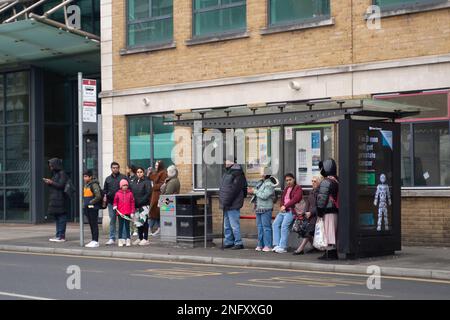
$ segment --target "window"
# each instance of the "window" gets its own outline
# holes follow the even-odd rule
[[[242,0],[194,0],[193,19],[193,33],[194,37],[213,35],[243,31],[246,29],[246,1]]]
[[[137,117],[129,117],[128,122],[128,163],[136,166],[140,166],[146,169],[151,165],[153,166],[156,160],[161,160],[164,162],[166,168],[173,164],[172,159],[172,150],[174,146],[173,131],[173,126],[163,124],[163,118],[156,116],[141,116]]]
[[[431,5],[446,2],[449,0],[373,0],[373,4],[381,7],[381,9],[390,10],[409,8],[416,6]]]
[[[128,0],[128,47],[134,47],[152,44],[160,44],[172,41],[173,37],[173,0]]]
[[[296,24],[296,23],[328,18],[330,14],[330,0],[269,0],[269,25],[272,26]]]

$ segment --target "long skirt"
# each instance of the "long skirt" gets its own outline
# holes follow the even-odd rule
[[[333,214],[329,213],[324,215],[324,234],[327,241],[328,245],[336,245],[337,239],[338,216],[337,214]]]

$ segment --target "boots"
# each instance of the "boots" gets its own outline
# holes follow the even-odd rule
[[[338,260],[338,256],[336,248],[331,250],[326,250],[326,251],[323,256],[322,256],[317,259],[329,261],[332,260]]]

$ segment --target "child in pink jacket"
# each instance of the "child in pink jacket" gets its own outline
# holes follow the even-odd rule
[[[121,247],[126,243],[126,247],[131,246],[130,231],[130,222],[134,216],[135,208],[135,200],[133,194],[129,189],[129,185],[127,179],[122,179],[120,182],[120,189],[115,195],[113,204],[113,208],[118,216],[119,222],[119,237],[118,246]]]

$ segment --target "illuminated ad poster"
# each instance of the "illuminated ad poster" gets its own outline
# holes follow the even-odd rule
[[[246,146],[246,174],[247,180],[249,185],[255,185],[261,178],[261,170],[265,167],[270,166],[268,138],[268,131],[265,129],[250,129],[246,131],[246,137],[247,141]]]
[[[361,231],[365,230],[380,233],[384,233],[389,232],[392,228],[392,196],[393,152],[394,148],[393,143],[393,133],[392,131],[369,125],[368,129],[356,129],[357,155],[357,195],[357,210],[359,217],[359,225]]]
[[[319,164],[321,155],[321,130],[308,130],[306,131],[297,131],[296,134],[296,179],[298,184],[303,185],[311,185],[312,177],[320,174]]]

